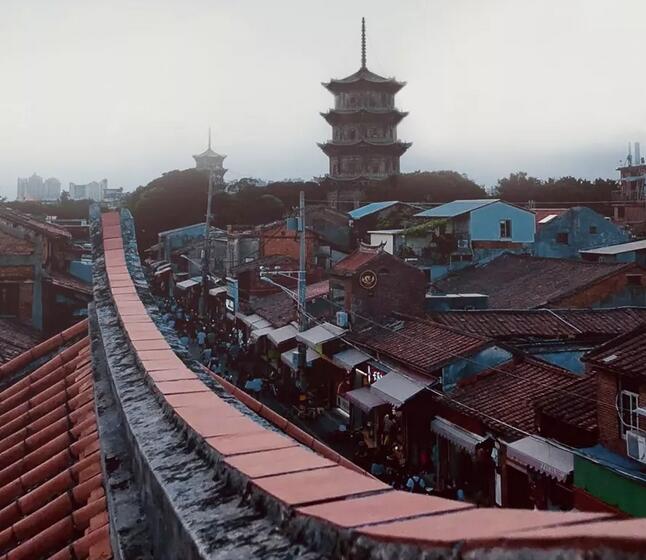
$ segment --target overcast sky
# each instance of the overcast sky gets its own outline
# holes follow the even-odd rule
[[[273,179],[320,176],[327,171],[326,159],[315,143],[330,137],[330,129],[318,113],[329,108],[332,98],[319,82],[353,73],[360,65],[360,17],[367,17],[369,69],[409,82],[398,96],[397,105],[410,113],[400,126],[399,137],[414,143],[402,160],[402,171],[455,169],[488,186],[511,171],[524,170],[541,177],[566,175],[615,177],[616,163],[626,155],[628,141],[646,141],[646,74],[643,63],[646,28],[646,0],[327,0],[323,3],[303,0],[139,0],[0,0],[0,193],[15,198],[17,177],[36,173],[78,183],[106,177],[110,185],[136,188],[169,170],[193,167],[191,155],[205,149],[208,125],[213,127],[214,149],[227,154],[228,179],[251,176]]]

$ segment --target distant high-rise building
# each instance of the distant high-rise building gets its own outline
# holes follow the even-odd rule
[[[51,177],[44,181],[44,189],[43,196],[42,200],[47,201],[56,201],[60,198],[61,190],[61,183],[57,178]]]
[[[22,201],[29,200],[33,200],[37,201],[42,200],[44,192],[44,183],[42,177],[34,173],[30,178],[18,178],[17,183],[17,200]]]
[[[370,71],[366,65],[366,49],[365,20],[362,20],[361,55],[361,67],[357,72],[343,79],[333,79],[328,83],[322,84],[335,96],[334,108],[322,115],[332,127],[333,135],[331,141],[318,145],[329,158],[329,178],[337,180],[382,179],[400,172],[400,157],[412,144],[397,140],[397,124],[408,114],[398,110],[395,105],[395,94],[406,84],[391,78],[385,78]]]
[[[87,184],[77,184],[70,182],[69,187],[70,198],[74,200],[92,200],[97,202],[101,202],[104,200],[105,192],[108,188],[108,183],[107,179],[103,179],[100,181],[93,181]]]
[[[196,169],[208,171],[214,175],[215,185],[224,185],[224,176],[227,171],[227,169],[223,167],[223,161],[228,156],[219,154],[213,151],[211,147],[211,132],[209,128],[208,145],[207,150],[193,157],[196,163]]]

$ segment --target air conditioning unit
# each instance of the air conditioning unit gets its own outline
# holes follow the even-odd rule
[[[348,326],[348,313],[344,311],[338,311],[336,314],[336,320],[337,326],[343,328],[347,328]]]
[[[460,249],[468,249],[469,247],[469,240],[467,239],[459,239],[457,242],[457,247]]]
[[[626,432],[626,439],[627,455],[632,458],[642,463],[646,464],[646,436],[634,430],[630,430]]]

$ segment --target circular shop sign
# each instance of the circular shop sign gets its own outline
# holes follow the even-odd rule
[[[377,276],[375,272],[371,270],[367,270],[362,272],[359,278],[359,282],[362,288],[371,290],[376,286],[377,282]]]

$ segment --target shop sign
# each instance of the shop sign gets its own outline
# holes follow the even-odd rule
[[[377,275],[374,271],[370,270],[365,270],[360,274],[359,279],[359,283],[361,287],[365,289],[370,290],[374,289],[377,283]]]

